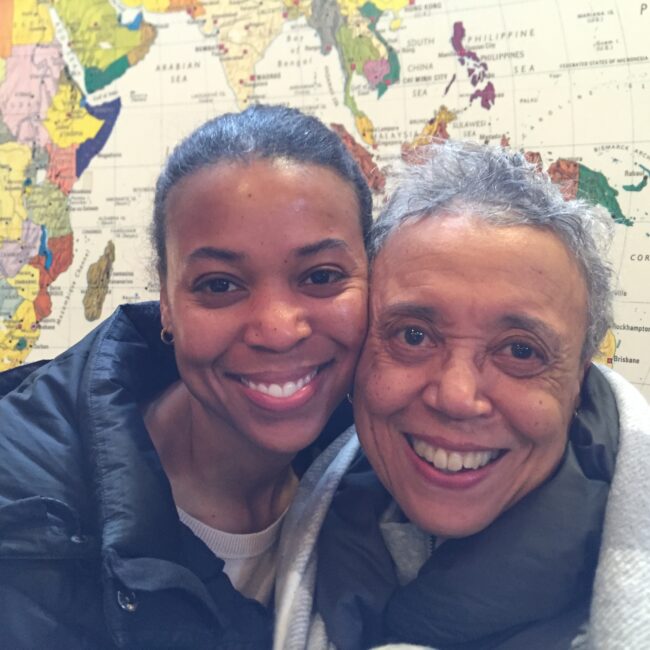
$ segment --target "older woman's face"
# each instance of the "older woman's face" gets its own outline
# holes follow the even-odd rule
[[[466,536],[481,530],[546,479],[561,461],[584,370],[580,355],[586,329],[586,285],[576,264],[556,235],[528,227],[492,227],[466,215],[428,219],[403,227],[389,239],[372,268],[370,330],[357,373],[355,385],[355,416],[361,441],[376,472],[410,519],[433,534],[451,537]]]

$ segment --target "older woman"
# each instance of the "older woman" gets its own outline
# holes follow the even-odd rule
[[[49,363],[17,369],[0,376],[0,624],[3,648],[269,648],[271,619],[265,607],[272,597],[279,529],[297,486],[295,455],[315,441],[349,388],[367,324],[367,264],[364,240],[371,218],[371,196],[359,169],[337,136],[316,119],[289,108],[257,106],[207,122],[176,147],[165,166],[156,185],[153,236],[161,285],[160,303],[124,306],[80,343]]]
[[[391,640],[434,647],[471,649],[568,648],[587,637],[595,648],[650,648],[650,414],[646,401],[616,373],[592,366],[590,360],[611,321],[610,272],[604,258],[612,229],[609,216],[582,203],[564,201],[557,188],[518,153],[451,143],[436,146],[408,169],[372,232],[371,326],[356,376],[354,398],[356,427],[368,461],[355,458],[356,438],[349,431],[308,471],[283,531],[283,562],[276,595],[279,610],[276,647],[365,648]],[[295,539],[296,517],[309,515],[308,534]],[[314,615],[309,621],[316,564]],[[312,544],[324,516],[317,550]],[[329,514],[324,515],[337,485]]]

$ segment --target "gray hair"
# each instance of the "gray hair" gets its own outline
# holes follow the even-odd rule
[[[372,221],[372,197],[363,173],[338,135],[316,118],[305,114],[296,109],[278,105],[253,105],[239,113],[227,113],[204,123],[177,145],[168,158],[158,178],[155,189],[153,222],[150,228],[150,236],[157,259],[156,264],[159,274],[164,275],[167,269],[165,241],[166,227],[166,203],[170,190],[184,178],[204,168],[222,163],[244,163],[259,159],[280,159],[326,167],[351,184],[358,200],[360,225],[366,242]]]
[[[511,226],[524,225],[548,231],[560,238],[576,261],[586,282],[588,297],[586,334],[581,357],[585,362],[594,354],[613,321],[612,306],[611,268],[606,258],[613,235],[613,222],[606,210],[579,200],[565,200],[558,186],[535,165],[527,161],[523,154],[501,148],[459,142],[445,141],[419,150],[397,176],[397,187],[371,230],[369,250],[371,260],[375,258],[391,234],[402,225],[424,218],[432,218],[471,210],[473,215],[494,226]]]

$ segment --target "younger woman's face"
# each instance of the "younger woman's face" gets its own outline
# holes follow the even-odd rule
[[[232,435],[258,449],[293,454],[311,443],[323,428],[329,416],[350,387],[353,371],[366,329],[367,307],[367,263],[359,217],[359,204],[352,185],[327,168],[284,161],[259,160],[245,164],[224,163],[198,171],[175,186],[168,196],[166,232],[167,274],[161,280],[162,323],[174,334],[174,347],[180,375],[201,410],[215,422],[221,434]]]

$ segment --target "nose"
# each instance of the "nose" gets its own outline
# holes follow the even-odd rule
[[[244,332],[244,340],[249,346],[277,352],[282,352],[290,350],[297,344],[311,335],[312,331],[306,311],[293,296],[289,296],[277,291],[265,291],[252,302]]]
[[[465,419],[483,416],[489,414],[492,408],[490,400],[484,392],[484,378],[479,367],[474,359],[453,356],[446,359],[441,366],[436,367],[432,372],[431,379],[425,388],[423,394],[424,401],[430,407],[452,419]]]

